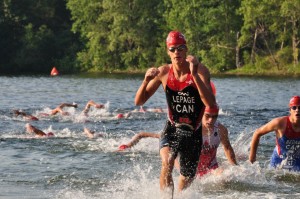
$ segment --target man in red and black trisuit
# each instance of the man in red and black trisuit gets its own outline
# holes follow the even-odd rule
[[[160,179],[160,187],[163,193],[170,191],[170,195],[173,196],[174,185],[172,177],[174,162],[178,154],[180,154],[180,174],[178,186],[178,190],[180,191],[189,186],[195,175],[201,149],[201,121],[205,106],[210,107],[215,105],[215,100],[210,83],[210,74],[208,69],[203,65],[193,56],[187,56],[187,47],[185,38],[183,34],[177,31],[171,31],[168,36],[166,41],[167,47],[167,51],[172,63],[161,66],[158,68],[153,67],[147,70],[143,81],[136,94],[135,101],[135,105],[143,105],[156,91],[161,84],[165,92],[168,105],[168,121],[160,141],[160,153],[162,164]]]

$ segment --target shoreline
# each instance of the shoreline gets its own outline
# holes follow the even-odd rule
[[[212,77],[251,77],[256,78],[254,77],[261,78],[300,78],[300,73],[294,72],[295,73],[283,72],[284,71],[270,72],[265,71],[259,72],[248,72],[234,71],[218,72],[210,71]],[[128,70],[120,71],[122,70],[110,71],[94,71],[67,73],[63,73],[63,72],[58,76],[56,77],[63,76],[73,75],[83,77],[89,77],[93,78],[102,77],[112,77],[119,78],[117,77],[127,76],[128,78],[133,77],[144,77],[145,73],[147,69],[143,70],[139,70],[131,71],[133,70]],[[19,76],[50,76],[49,74],[41,73],[8,73],[6,74],[1,74],[0,76],[6,76],[10,77]]]
[[[251,77],[256,78],[254,77],[263,78],[300,78],[300,73],[268,73],[264,72],[260,73],[259,72],[251,73],[235,72],[231,71],[226,71],[228,72],[209,72],[211,73],[211,77]],[[143,77],[145,74],[146,70],[144,71],[111,71],[113,72],[104,71],[94,72],[96,71],[91,72],[77,73],[79,74],[91,76],[101,76],[105,75],[112,76],[117,75],[128,75],[132,77]]]

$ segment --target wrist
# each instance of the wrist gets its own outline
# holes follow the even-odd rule
[[[143,86],[147,86],[149,82],[150,81],[144,80],[142,83]]]

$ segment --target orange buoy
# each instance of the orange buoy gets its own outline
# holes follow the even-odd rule
[[[51,76],[55,76],[59,75],[59,73],[57,69],[55,68],[57,67],[53,67],[50,74]]]

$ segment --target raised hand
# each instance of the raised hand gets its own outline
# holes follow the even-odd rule
[[[188,55],[186,59],[187,62],[189,62],[189,67],[192,75],[197,74],[198,70],[198,68],[199,62],[197,58],[191,55]]]
[[[151,67],[153,68],[149,68],[146,73],[145,76],[145,77],[144,81],[148,82],[155,78],[160,72],[158,68]]]

